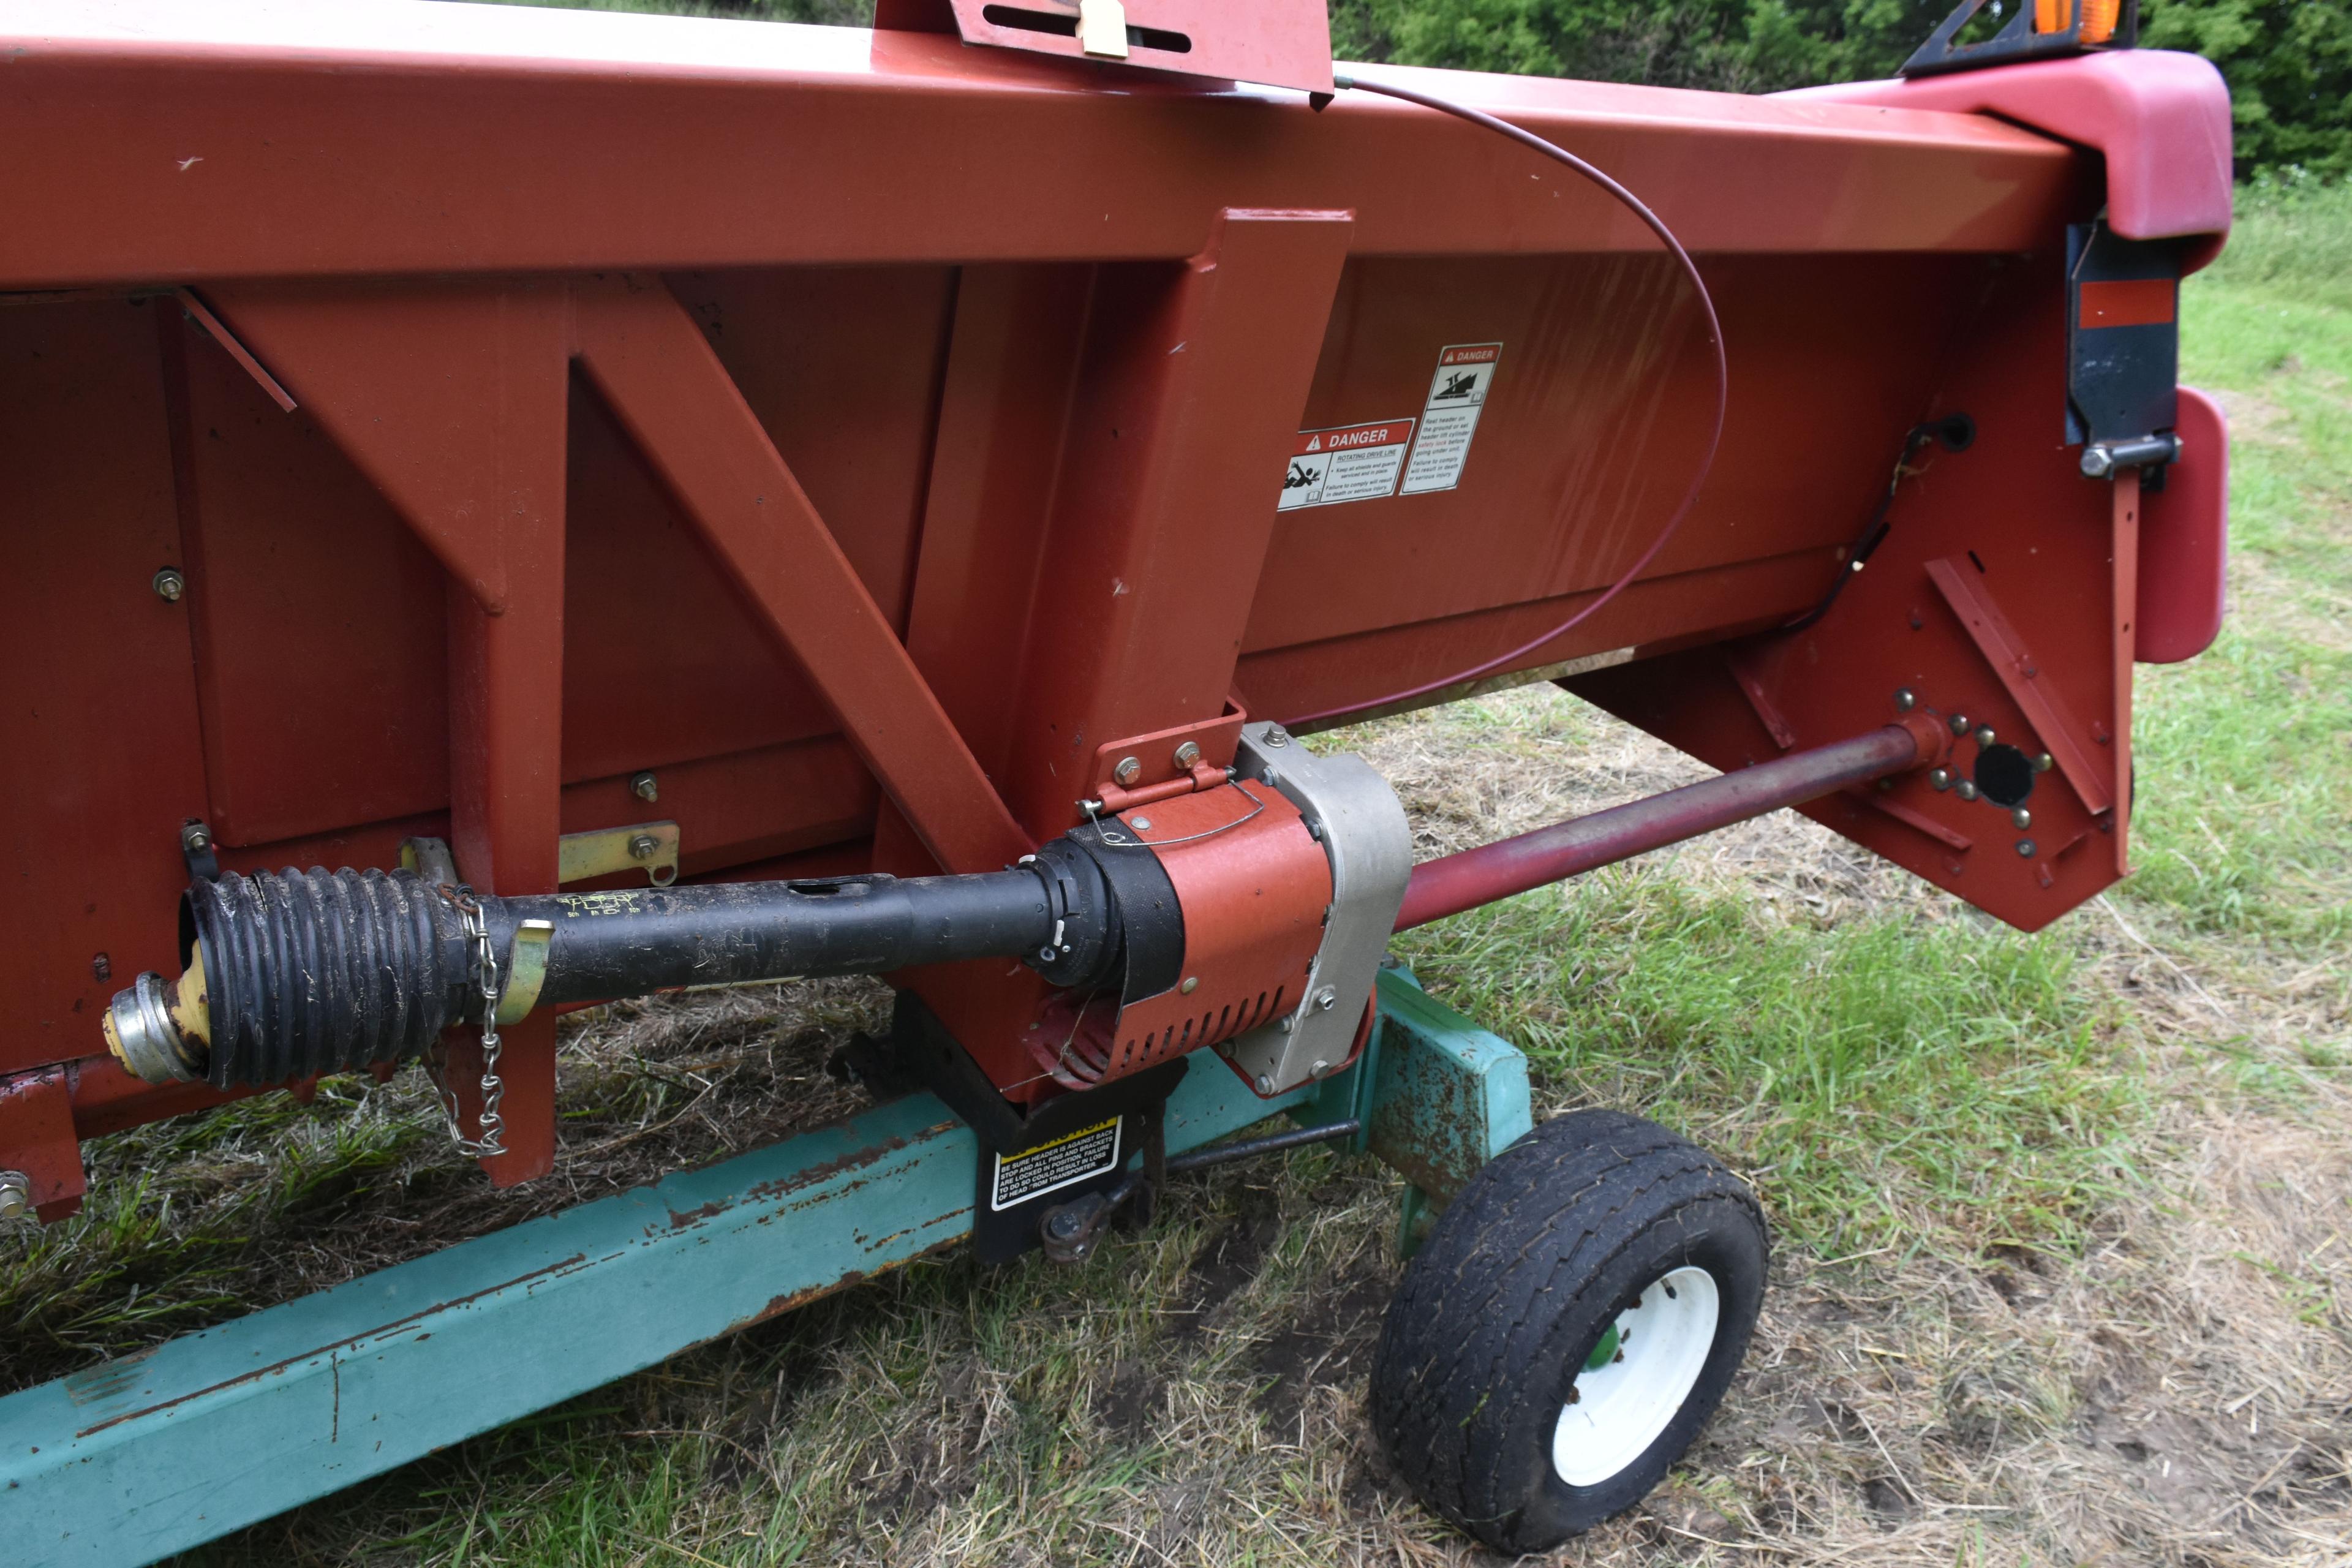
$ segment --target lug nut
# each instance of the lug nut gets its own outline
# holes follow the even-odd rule
[[[2020,807],[2011,812],[2011,820],[2014,827],[2020,830],[2028,829],[2032,825],[2032,814],[2027,808]]]
[[[1908,688],[1898,689],[1894,696],[1894,703],[1899,712],[1910,712],[1916,705],[1916,694]]]
[[[1948,726],[1955,736],[1966,734],[1970,727],[1970,721],[1965,714],[1955,713],[1948,719]]]
[[[1142,766],[1139,759],[1132,755],[1122,759],[1114,766],[1113,773],[1114,781],[1123,787],[1131,787],[1141,777]]]
[[[29,1178],[23,1172],[0,1170],[0,1220],[13,1220],[22,1217],[32,1211]]]
[[[656,774],[650,771],[641,771],[633,774],[628,783],[629,791],[635,798],[649,804],[656,803],[658,798],[658,788]]]
[[[1177,746],[1173,753],[1173,762],[1178,769],[1188,771],[1201,759],[1201,750],[1196,743],[1188,740]]]
[[[155,572],[150,585],[157,595],[167,602],[176,603],[181,600],[185,591],[186,584],[184,574],[177,569],[167,566]]]

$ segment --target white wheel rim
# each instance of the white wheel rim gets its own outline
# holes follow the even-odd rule
[[[1552,1446],[1553,1467],[1562,1480],[1573,1487],[1592,1487],[1619,1473],[1641,1456],[1669,1425],[1695,1385],[1714,1342],[1719,1317],[1719,1293],[1714,1279],[1702,1268],[1685,1267],[1670,1271],[1645,1288],[1637,1303],[1615,1321],[1620,1343],[1614,1357],[1598,1369],[1580,1369],[1556,1425]]]

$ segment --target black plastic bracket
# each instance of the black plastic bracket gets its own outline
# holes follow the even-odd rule
[[[2113,35],[2104,42],[2087,42],[2082,37],[2087,0],[2071,0],[2074,17],[2067,28],[2046,33],[2035,31],[2033,0],[2017,0],[2018,11],[1993,37],[1971,44],[1955,44],[1953,40],[1977,16],[1990,0],[1964,0],[1899,69],[1905,79],[1978,68],[2027,59],[2062,58],[2108,49],[2136,47],[2138,29],[2138,0],[2124,0]]]

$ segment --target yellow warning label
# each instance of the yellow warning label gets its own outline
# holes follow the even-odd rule
[[[997,1156],[991,1206],[998,1212],[1118,1168],[1121,1152],[1121,1121],[1115,1117],[1061,1136],[1013,1156]]]

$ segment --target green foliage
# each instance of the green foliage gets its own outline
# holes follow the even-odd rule
[[[2352,170],[2352,6],[2340,0],[2147,0],[2142,42],[2147,46],[2198,52],[2215,61],[2231,86],[2236,126],[2235,151],[2242,173],[2262,168],[2298,167],[2335,175]]]

